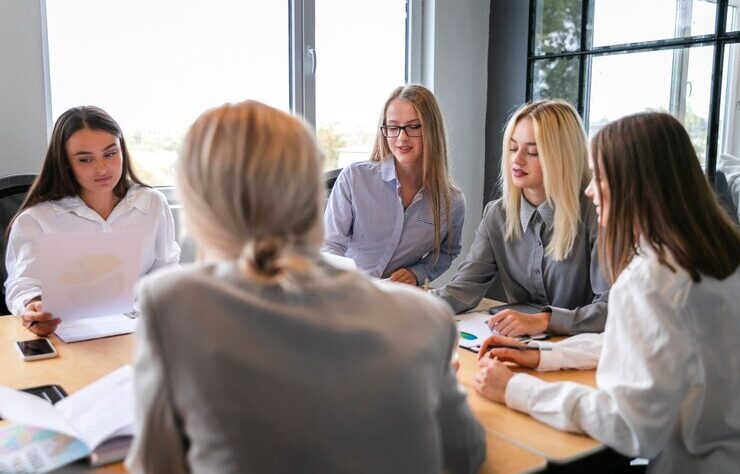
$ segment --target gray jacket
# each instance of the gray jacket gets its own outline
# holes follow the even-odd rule
[[[453,472],[476,472],[486,456],[483,430],[473,417],[449,364],[457,340],[450,307],[417,289],[399,284],[372,280],[357,273],[326,268],[327,276],[305,283],[297,293],[253,284],[240,275],[233,262],[169,269],[148,277],[138,291],[143,313],[137,333],[138,342],[135,369],[138,433],[126,464],[134,472],[282,473],[295,472],[347,473],[440,472],[444,467]]]

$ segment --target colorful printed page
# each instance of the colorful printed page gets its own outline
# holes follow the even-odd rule
[[[85,457],[90,453],[82,441],[54,431],[20,424],[10,424],[0,428],[0,473],[25,473],[34,472],[45,473]]]

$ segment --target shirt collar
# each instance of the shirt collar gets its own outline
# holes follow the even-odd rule
[[[397,177],[395,165],[395,158],[389,154],[383,158],[380,162],[381,172],[381,176],[384,181],[389,182],[396,180],[397,182]]]
[[[526,230],[535,213],[539,214],[545,225],[548,230],[552,229],[554,222],[554,211],[548,202],[546,201],[537,208],[530,203],[522,196],[520,203],[520,222],[523,230]]]
[[[151,204],[151,194],[146,192],[147,187],[136,184],[132,184],[129,189],[126,195],[116,207],[120,206],[126,209],[136,208],[144,212],[148,212]],[[79,195],[74,196],[70,196],[60,199],[53,203],[56,213],[62,213],[75,212],[83,208],[89,208],[84,202]]]

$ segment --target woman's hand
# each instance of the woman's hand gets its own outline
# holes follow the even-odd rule
[[[489,328],[493,331],[495,330],[501,335],[513,337],[524,335],[534,335],[542,333],[547,330],[550,321],[551,313],[544,312],[533,314],[522,313],[511,309],[506,309],[490,317],[488,321]]]
[[[38,300],[34,300],[27,304],[25,309],[21,315],[22,324],[31,332],[40,336],[46,336],[54,332],[61,320],[57,318],[53,318],[51,314],[43,311],[42,301]]]
[[[392,273],[389,278],[391,281],[395,281],[412,285],[416,286],[418,283],[415,274],[411,271],[406,268],[400,268]]]
[[[480,395],[488,399],[501,403],[505,403],[505,397],[506,389],[510,379],[514,376],[513,372],[501,362],[498,360],[485,357],[479,360],[479,370],[474,379],[474,388]]]
[[[523,367],[532,368],[536,368],[539,364],[540,356],[540,352],[536,350],[521,350],[506,348],[488,348],[492,345],[509,345],[526,347],[527,345],[512,338],[492,335],[482,344],[478,354],[478,359],[487,358],[496,358],[501,361],[506,362],[513,362]]]

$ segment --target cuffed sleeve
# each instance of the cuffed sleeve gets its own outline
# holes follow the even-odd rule
[[[540,361],[536,370],[543,371],[551,371],[565,369],[576,369],[581,370],[588,369],[592,369],[597,366],[603,344],[603,334],[594,334],[588,333],[574,336],[557,343],[537,342],[539,341],[531,342],[530,345],[536,345],[550,348],[552,350],[540,351]]]

